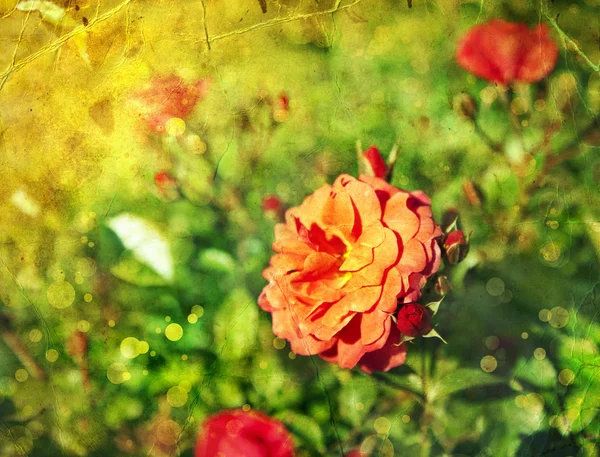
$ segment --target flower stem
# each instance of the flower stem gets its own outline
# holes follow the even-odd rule
[[[421,341],[421,363],[422,361],[421,377],[423,388],[423,410],[421,418],[422,439],[421,444],[421,457],[430,457],[431,443],[429,436],[429,432],[428,428],[429,422],[430,408],[428,396],[429,385],[429,378],[430,374],[428,368],[431,364],[432,360],[431,359],[430,354],[427,350],[428,342],[427,338]]]

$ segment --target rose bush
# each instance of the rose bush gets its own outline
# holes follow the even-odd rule
[[[405,362],[407,345],[399,344],[401,335],[392,318],[400,303],[417,301],[428,277],[437,271],[440,261],[440,249],[435,239],[442,233],[432,218],[429,198],[422,192],[409,192],[396,188],[379,178],[363,176],[357,179],[348,175],[340,175],[332,186],[324,185],[303,201],[302,205],[287,210],[285,222],[275,226],[274,256],[263,274],[268,283],[259,297],[259,306],[272,314],[274,334],[290,342],[293,352],[302,355],[316,355],[343,368],[352,368],[358,364],[365,372],[386,371]]]
[[[530,30],[526,24],[509,22],[499,19],[495,19],[483,24],[472,27],[460,41],[456,55],[457,63],[473,74],[494,83],[509,84],[514,81],[529,82],[536,82],[544,78],[554,69],[558,56],[558,48],[548,35],[547,25],[541,24]]]
[[[295,453],[292,439],[290,434],[282,423],[261,413],[254,411],[233,410],[221,412],[208,418],[202,426],[195,450],[195,457],[294,457]]]

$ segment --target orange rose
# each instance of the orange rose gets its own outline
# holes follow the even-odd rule
[[[363,176],[358,179],[342,174],[332,186],[324,185],[302,203],[286,212],[286,222],[276,225],[273,249],[276,253],[262,275],[269,282],[259,297],[259,306],[272,314],[274,334],[290,342],[293,352],[302,355],[315,354],[344,368],[351,368],[358,364],[365,372],[386,371],[405,362],[406,344],[398,345],[401,336],[392,319],[399,302],[413,302],[417,300],[428,277],[437,271],[440,261],[440,250],[435,238],[441,235],[441,230],[433,221],[429,198],[420,191],[410,193],[391,186],[380,178]]]

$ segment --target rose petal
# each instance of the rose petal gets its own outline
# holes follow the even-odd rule
[[[385,344],[381,349],[367,353],[362,357],[358,363],[361,369],[369,374],[375,371],[388,371],[393,368],[401,365],[405,363],[407,350],[406,343],[396,346],[400,340],[400,333],[393,325],[390,334]]]
[[[383,220],[388,227],[401,235],[403,242],[407,242],[413,238],[419,229],[420,223],[419,218],[407,206],[407,200],[409,199],[410,195],[406,193],[397,193],[396,195],[392,196],[386,205]]]

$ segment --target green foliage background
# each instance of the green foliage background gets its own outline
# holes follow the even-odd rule
[[[599,6],[598,2],[466,1],[379,1],[289,0],[267,1],[267,13],[254,1],[88,1],[37,5],[66,13],[61,20],[16,8],[13,0],[0,0],[0,172],[0,318],[0,456],[191,455],[199,425],[208,414],[246,405],[281,419],[295,436],[300,456],[338,456],[358,447],[375,455],[490,456],[595,456],[600,429],[599,280],[600,208],[597,116],[600,109]],[[407,365],[374,377],[326,364],[318,358],[296,357],[271,332],[269,315],[258,308],[255,301],[265,283],[260,274],[268,262],[275,220],[261,210],[262,197],[272,193],[290,207],[342,172],[356,174],[356,140],[389,151],[397,141],[401,152],[392,177],[395,186],[429,193],[438,222],[449,209],[457,209],[463,230],[472,232],[470,253],[462,264],[444,270],[453,287],[434,320],[448,344],[422,339],[410,345]],[[555,71],[541,83],[502,90],[468,74],[453,61],[457,40],[467,28],[494,17],[531,24],[547,23],[561,51]],[[127,100],[154,76],[172,74],[191,80],[211,77],[210,91],[187,121],[187,132],[199,135],[208,148],[198,155],[173,137],[148,135]],[[180,196],[160,194],[153,181],[154,174],[167,169],[178,180]],[[274,117],[273,103],[284,92],[291,102],[286,119]],[[121,222],[124,215],[142,241],[134,248]],[[476,104],[475,122],[463,115],[470,99]],[[490,357],[497,361],[495,370],[486,373]]]

